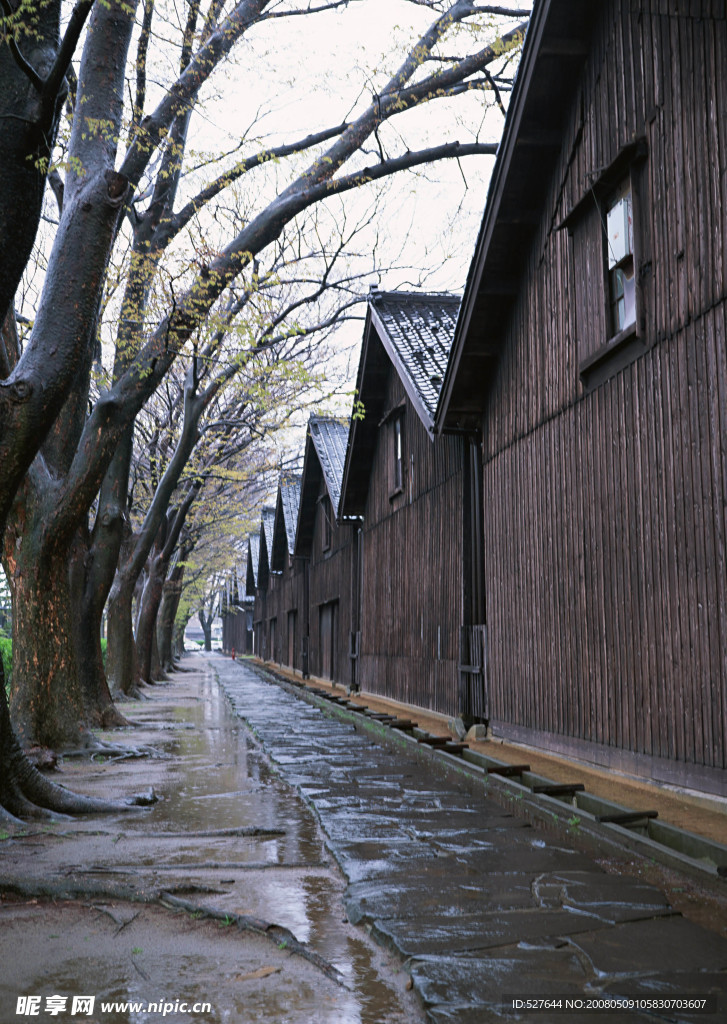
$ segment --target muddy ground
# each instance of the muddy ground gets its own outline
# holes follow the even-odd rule
[[[146,699],[120,706],[137,727],[104,736],[118,748],[92,759],[65,759],[56,780],[79,792],[118,800],[153,788],[158,801],[151,806],[110,815],[29,825],[13,834],[0,833],[0,1022],[15,1022],[36,1015],[42,1020],[82,1020],[116,1024],[146,1021],[320,1024],[413,1024],[424,1019],[406,972],[362,931],[345,920],[342,899],[344,880],[328,855],[316,820],[299,796],[278,778],[246,727],[234,717],[201,658],[189,659],[170,682],[146,689]],[[94,996],[93,1011],[76,999]],[[111,1008],[103,1004],[128,1002],[138,1006]]]

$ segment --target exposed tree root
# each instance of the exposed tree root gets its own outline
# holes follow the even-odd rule
[[[136,759],[147,757],[154,759],[166,759],[171,756],[151,746],[145,745],[134,747],[129,747],[94,738],[82,747],[63,751],[63,758],[79,758],[90,757],[92,760],[99,755],[109,761]]]
[[[111,703],[101,714],[100,719],[100,726],[104,729],[121,728],[128,727],[133,724]]]
[[[222,910],[209,906],[201,905],[174,895],[169,888],[142,889],[112,882],[98,883],[76,878],[55,882],[17,878],[0,880],[0,892],[31,899],[70,900],[94,900],[103,899],[150,905],[157,904],[176,911],[182,911],[197,919],[217,920],[237,927],[239,931],[255,934],[293,955],[302,957],[342,988],[347,987],[339,971],[329,962],[304,943],[300,942],[288,928],[260,918]]]
[[[203,917],[235,924],[240,931],[252,932],[271,941],[280,948],[284,948],[292,954],[301,956],[315,966],[330,979],[340,986],[347,988],[341,975],[336,968],[304,943],[299,942],[290,930],[283,926],[266,921],[260,918],[223,911],[213,907],[199,905],[166,892],[161,892],[159,899],[163,905],[182,910],[196,917]]]
[[[87,797],[73,792],[47,778],[31,763],[22,750],[13,733],[4,736],[6,742],[0,745],[0,813],[5,821],[17,823],[19,819],[47,819],[52,817],[85,814],[116,813],[145,805],[136,798],[131,798],[131,802],[119,803]]]

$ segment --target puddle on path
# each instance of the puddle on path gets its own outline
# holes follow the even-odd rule
[[[347,958],[351,969],[344,975],[347,987],[335,984],[307,962],[259,938],[246,936],[242,942],[233,928],[222,928],[217,924],[175,918],[155,908],[145,908],[136,916],[126,908],[72,907],[37,908],[36,914],[6,906],[0,912],[3,934],[17,933],[12,978],[0,973],[0,1020],[5,1024],[25,1018],[15,1014],[18,997],[40,996],[40,1019],[46,1017],[46,998],[56,996],[66,999],[66,1010],[51,1019],[62,1021],[83,1019],[100,1024],[148,1024],[160,1020],[174,1024],[283,1024],[382,1024],[408,1024],[411,1019],[389,984],[382,979],[375,953],[362,942],[350,938]],[[74,996],[94,996],[95,1004],[92,1016],[72,1014]],[[122,931],[111,917],[110,912],[130,922]],[[37,955],[42,947],[44,963]]]
[[[258,917],[285,927],[341,973],[343,986],[331,982],[315,966],[268,941],[209,920],[192,920],[189,915],[102,898],[52,907],[0,900],[0,1023],[24,1019],[15,1015],[17,996],[42,995],[41,1019],[47,995],[67,996],[67,1011],[52,1020],[87,1019],[103,1024],[149,1024],[157,1020],[219,1024],[279,1024],[408,1024],[424,1019],[413,993],[405,991],[406,973],[345,918],[343,880],[327,854],[316,820],[303,799],[276,774],[210,674],[199,685],[198,677],[180,681],[183,691],[196,684],[198,699],[179,701],[174,684],[152,691],[152,700],[130,708],[140,727],[126,736],[110,735],[114,743],[150,744],[171,756],[160,759],[71,766],[64,784],[82,783],[86,792],[134,792],[152,784],[161,800],[143,812],[55,825],[56,839],[44,835],[0,844],[0,874],[32,873],[35,877],[62,881],[74,877],[111,884],[174,889],[196,905]],[[178,1000],[212,1003],[209,1012],[156,1014],[145,1004]],[[70,1015],[73,995],[97,995],[93,1017]],[[100,1002],[143,1002],[144,1008],[99,1012]]]

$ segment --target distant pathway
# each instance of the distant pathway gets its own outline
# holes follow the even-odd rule
[[[415,763],[404,754],[382,746],[273,683],[268,683],[241,663],[214,656],[213,664],[237,714],[249,724],[286,781],[296,786],[317,812],[331,849],[349,881],[346,900],[350,920],[369,924],[376,935],[408,959],[414,981],[432,1021],[477,1024],[500,1020],[555,1021],[727,1021],[727,941],[674,914],[657,888],[605,873],[587,856],[558,845],[557,839],[512,816],[487,797],[473,795]],[[555,998],[583,999],[583,1008],[569,1011],[507,1012],[502,999],[528,995]],[[719,1012],[708,1014],[663,1008],[663,1001],[681,995],[708,996],[719,998]],[[585,1006],[615,996],[651,1001],[649,1006],[594,1016]]]

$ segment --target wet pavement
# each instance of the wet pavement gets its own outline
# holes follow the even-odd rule
[[[425,768],[403,750],[381,744],[284,687],[264,679],[244,664],[213,655],[210,660],[237,714],[248,725],[284,781],[294,786],[316,812],[330,849],[348,881],[344,899],[349,917],[403,957],[431,1022],[474,1024],[508,1020],[588,1021],[600,1010],[608,1021],[727,1021],[727,941],[676,914],[658,888],[605,871],[589,856],[574,849],[556,835],[538,830],[483,795]],[[523,1005],[528,998],[544,1000],[541,1006]]]
[[[65,760],[59,782],[88,795],[120,798],[152,786],[160,800],[151,807],[120,814],[28,826],[18,834],[0,833],[0,1024],[30,1019],[17,1011],[19,998],[40,997],[38,1019],[113,1024],[151,1024],[155,1021],[215,1024],[415,1024],[424,1017],[398,961],[346,919],[343,903],[344,880],[327,850],[317,820],[301,796],[272,767],[259,743],[232,713],[206,658],[189,659],[171,682],[147,689],[148,700],[121,705],[124,713],[138,723],[134,729],[106,734],[119,747],[93,762]],[[92,994],[96,1001],[92,1016],[72,1014],[72,998]],[[66,1001],[65,1011],[51,1017],[44,1000],[57,995]],[[138,1009],[102,1009],[109,1001],[136,1001]],[[179,1008],[182,1001],[210,1006],[191,1015]],[[159,757],[129,757],[133,747],[156,751]]]

